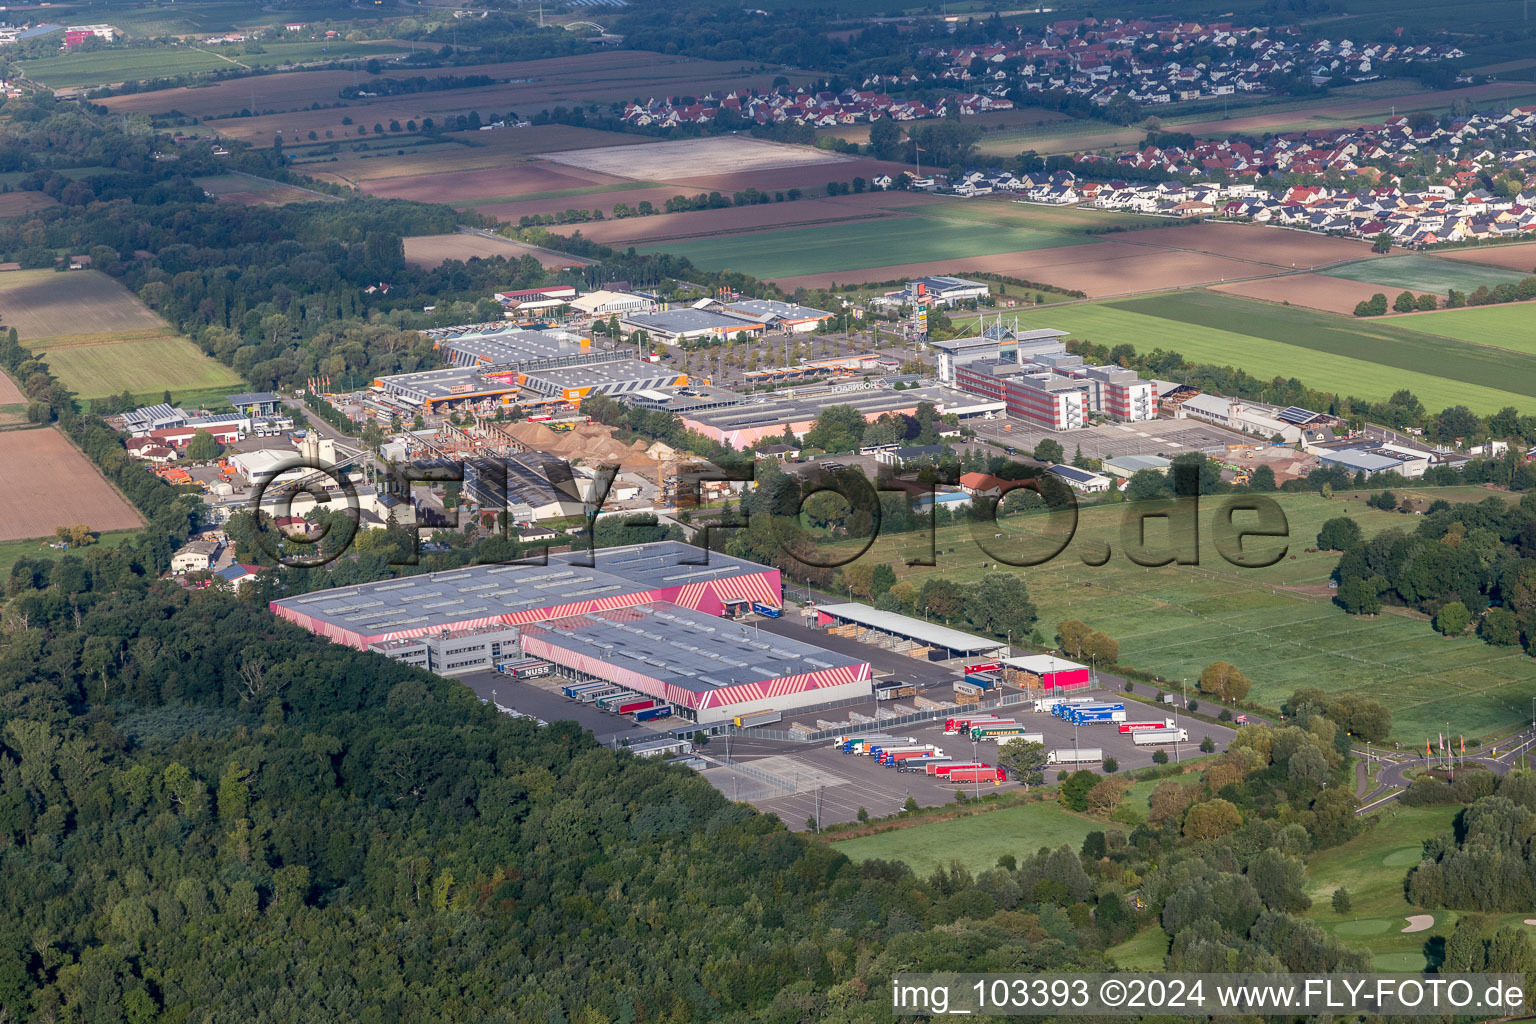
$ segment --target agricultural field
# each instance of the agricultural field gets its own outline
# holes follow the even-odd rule
[[[450,259],[465,261],[475,258],[489,258],[499,256],[515,259],[531,254],[545,267],[556,268],[582,261],[512,241],[473,234],[460,233],[446,235],[414,236],[403,238],[406,263],[423,268],[433,268]]]
[[[802,275],[827,275],[838,281],[858,279],[841,271],[885,267],[892,253],[910,254],[929,261],[950,261],[960,258],[1002,254],[1022,249],[1040,249],[1084,244],[1088,238],[1047,231],[1032,231],[1009,226],[977,224],[960,231],[953,222],[938,217],[908,216],[861,222],[670,242],[662,246],[642,247],[642,251],[661,249],[687,258],[700,267],[729,269],[772,280]]]
[[[975,223],[1033,228],[1069,234],[1091,244],[1033,252],[1021,245],[1013,251],[945,260],[914,261],[840,272],[792,275],[776,281],[782,288],[824,287],[833,279],[839,283],[889,280],[933,274],[990,272],[1041,282],[1062,290],[1079,290],[1092,297],[1122,296],[1174,288],[1220,284],[1285,274],[1368,255],[1368,247],[1360,242],[1295,232],[1284,232],[1252,224],[1211,223],[1173,227],[1150,227],[1148,218],[1133,215],[1015,203],[1004,199],[951,200],[923,214],[954,220],[954,230],[963,234]]]
[[[41,192],[21,191],[17,192],[0,193],[0,219],[8,219],[22,216],[57,204],[53,198]]]
[[[22,270],[0,275],[0,317],[7,327],[15,327],[24,345],[31,339],[67,335],[166,328],[161,319],[112,278],[97,271]]]
[[[1381,288],[1372,284],[1313,273],[1262,278],[1212,286],[1212,290],[1232,295],[1334,313],[1350,315],[1359,303],[1371,299]]]
[[[83,398],[103,397],[127,390],[135,394],[158,396],[163,389],[239,386],[241,382],[231,370],[204,354],[109,276],[96,271],[61,272],[42,270],[0,274],[0,314],[6,326],[16,328],[23,346],[42,354],[60,380]]]
[[[1410,316],[1394,317],[1394,321],[1417,331],[1528,354],[1536,355],[1536,306],[1528,302],[1433,312]]]
[[[397,56],[406,46],[396,42],[294,42],[263,42],[262,53],[244,53],[244,46],[201,46],[190,44],[144,48],[115,48],[61,55],[19,62],[29,77],[56,89],[65,89],[114,84],[124,81],[198,73],[223,69],[268,67],[351,58]]]
[[[280,25],[292,19],[293,12],[285,7],[256,5],[240,0],[201,0],[194,4],[160,4],[137,6],[113,6],[110,22],[133,36],[163,36],[218,33]],[[305,5],[304,16],[311,21],[344,21],[352,23],[367,22],[359,8],[340,0],[319,0]]]
[[[1340,388],[1357,397],[1385,401],[1396,389],[1409,388],[1432,410],[1463,403],[1486,414],[1508,405],[1523,406],[1536,394],[1536,358],[1422,332],[1416,318],[1365,321],[1202,291],[1052,308],[1042,323],[1072,332],[1076,338],[1111,344],[1131,338],[1140,352],[1160,348],[1178,352],[1193,361],[1237,366],[1260,378],[1295,377],[1324,391]]]
[[[1381,258],[1322,270],[1323,275],[1352,281],[1365,282],[1386,288],[1438,293],[1443,296],[1449,288],[1469,293],[1480,286],[1492,287],[1504,283],[1518,283],[1524,275],[1515,271],[1473,262],[1447,260],[1432,256],[1414,254]]]
[[[1536,242],[1493,245],[1439,252],[1435,255],[1443,258],[1506,268],[1523,274],[1536,273]]]
[[[544,159],[554,163],[570,165],[584,170],[631,178],[657,180],[675,179],[682,180],[728,174],[743,174],[766,169],[854,162],[851,157],[822,150],[743,137],[713,137],[650,143],[624,149],[577,150],[546,153]],[[836,178],[835,168],[828,168]]]
[[[0,431],[0,478],[7,482],[0,494],[0,541],[51,536],[57,527],[84,523],[97,530],[131,529],[144,525],[138,514],[81,453],[55,428]]]
[[[794,71],[765,71],[742,62],[712,61],[634,50],[606,50],[568,57],[468,66],[387,69],[386,74],[398,77],[490,76],[497,82],[488,86],[349,100],[343,106],[319,111],[310,109],[314,102],[339,103],[341,89],[359,82],[354,70],[301,71],[262,76],[253,96],[251,79],[237,79],[195,88],[182,88],[108,98],[102,102],[114,112],[160,113],[172,110],[212,121],[209,126],[227,137],[266,144],[277,133],[333,130],[338,138],[355,133],[340,122],[348,114],[357,123],[434,117],[478,111],[482,115],[515,111],[525,119],[546,108],[626,101],[638,95],[701,95],[716,89],[769,88],[779,73],[800,84],[810,80],[807,74]],[[242,108],[262,112],[262,116],[233,118]]]
[[[1352,618],[1332,604],[1327,581],[1338,560],[1334,554],[1309,550],[1323,521],[1343,514],[1355,519],[1368,536],[1389,528],[1413,529],[1415,519],[1366,507],[1364,491],[1325,499],[1316,493],[1274,495],[1289,524],[1286,541],[1250,541],[1251,551],[1274,552],[1285,546],[1285,557],[1268,568],[1239,569],[1217,552],[1212,516],[1222,507],[1220,495],[1201,499],[1199,564],[1145,569],[1126,558],[1121,534],[1125,504],[1102,505],[1081,509],[1076,534],[1061,555],[1022,571],[1039,611],[1039,629],[1048,636],[1062,619],[1077,618],[1117,639],[1122,662],[1170,681],[1194,680],[1211,661],[1229,660],[1254,681],[1250,700],[1275,708],[1297,687],[1326,679],[1331,690],[1362,693],[1389,706],[1394,716],[1394,735],[1409,744],[1446,725],[1475,737],[1522,719],[1536,690],[1536,661],[1517,649],[1491,647],[1476,638],[1448,639],[1434,632],[1421,616],[1390,610],[1374,618]],[[979,530],[995,554],[980,549],[967,524],[939,530],[937,567],[909,566],[905,561],[927,550],[926,539],[913,534],[879,537],[864,558],[893,565],[899,577],[920,585],[931,575],[965,584],[980,578],[984,561],[1039,559],[1059,545],[1060,527],[1041,516],[1003,516],[1003,540],[994,540],[992,525]],[[1478,487],[1414,490],[1416,496],[1478,501],[1495,493]],[[1156,552],[1166,541],[1166,525],[1149,523],[1147,546]],[[1102,557],[1105,545],[1112,551],[1108,562],[1096,568],[1082,559]],[[1234,518],[1239,527],[1255,521],[1252,513]]]
[[[27,399],[7,373],[0,372],[0,426],[25,422]]]
[[[232,173],[193,179],[194,183],[216,197],[219,201],[237,203],[241,205],[284,205],[297,202],[334,201],[334,197],[253,175]]]
[[[1104,827],[1101,821],[1066,810],[1054,802],[1039,802],[995,810],[948,820],[835,842],[832,847],[855,861],[874,859],[902,860],[922,878],[940,867],[957,861],[973,873],[995,867],[999,858],[1008,853],[1018,858],[1032,854],[1042,847],[1055,848],[1065,844],[1077,851],[1088,833]]]
[[[82,342],[79,338],[37,339],[28,342],[28,347],[39,354],[65,385],[84,399],[100,398],[126,391],[136,395],[158,397],[161,391],[240,387],[242,383],[234,371],[204,354],[187,338],[174,335],[125,339],[118,335],[107,340]]]
[[[1499,82],[1431,92],[1416,92],[1413,82],[1389,82],[1339,90],[1330,99],[1273,100],[1257,103],[1241,103],[1228,117],[1207,107],[1199,112],[1180,114],[1176,106],[1158,115],[1163,127],[1200,136],[1223,137],[1238,133],[1255,135],[1296,130],[1334,128],[1372,121],[1383,121],[1394,113],[1448,110],[1456,100],[1468,100],[1480,106],[1521,103],[1536,92],[1530,82]],[[1120,150],[1136,146],[1146,137],[1145,129],[1138,126],[1118,128],[1099,121],[1078,120],[1041,128],[1022,128],[983,135],[979,147],[980,155],[1011,159],[1026,149],[1044,155],[1103,150]]]

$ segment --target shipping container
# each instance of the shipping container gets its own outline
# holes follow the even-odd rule
[[[782,614],[782,608],[755,602],[752,605],[752,610],[757,614],[764,617],[773,618],[779,618]]]
[[[946,777],[954,770],[963,768],[986,767],[984,762],[939,762],[927,767],[927,774],[936,777]]]
[[[774,710],[766,710],[747,713],[733,717],[733,722],[739,728],[747,728],[777,723],[782,721],[782,713]]]
[[[1188,730],[1181,729],[1164,729],[1140,731],[1133,734],[1132,739],[1136,746],[1147,746],[1166,745],[1188,741]]]
[[[916,758],[929,758],[943,756],[943,750],[931,747],[923,750],[907,751],[892,751],[882,754],[880,763],[886,766],[898,766],[904,761]]]
[[[1099,748],[1081,748],[1076,750],[1068,749],[1049,752],[1048,757],[1048,764],[1071,765],[1079,765],[1099,763],[1103,761],[1103,751]]]
[[[635,722],[641,722],[657,720],[667,718],[672,715],[672,708],[667,703],[636,712],[634,716]]]
[[[983,673],[968,673],[965,674],[965,682],[972,684],[986,690],[991,690],[997,686],[998,680],[993,676]]]
[[[950,783],[966,783],[987,782],[994,785],[1000,784],[1006,780],[1006,772],[1002,767],[982,766],[983,767],[957,769],[950,772],[946,777]]]
[[[623,687],[607,687],[600,690],[588,691],[578,695],[577,700],[582,703],[593,704],[605,697],[611,696],[623,692]]]
[[[1089,703],[1093,702],[1093,698],[1082,697],[1080,698],[1045,698],[1037,699],[1034,704],[1035,713],[1053,712],[1059,705]]]

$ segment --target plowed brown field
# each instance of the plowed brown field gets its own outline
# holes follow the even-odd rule
[[[0,431],[0,476],[7,484],[0,492],[0,541],[50,536],[58,526],[85,524],[96,530],[136,528],[144,523],[136,511],[56,428]]]

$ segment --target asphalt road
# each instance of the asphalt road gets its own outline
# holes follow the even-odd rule
[[[1411,783],[1406,774],[1411,770],[1445,766],[1445,757],[1431,758],[1394,752],[1388,753],[1371,749],[1353,751],[1359,757],[1374,756],[1382,761],[1375,787],[1362,796],[1362,805],[1356,814],[1367,814],[1398,800]],[[1452,764],[1478,764],[1501,776],[1506,775],[1520,764],[1522,758],[1536,740],[1536,730],[1527,729],[1501,742],[1499,754],[1452,755]]]

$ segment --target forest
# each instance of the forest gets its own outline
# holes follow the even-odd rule
[[[1333,574],[1338,585],[1334,602],[1351,614],[1377,615],[1384,605],[1410,608],[1430,616],[1435,629],[1452,636],[1474,629],[1487,643],[1497,646],[1524,646],[1528,651],[1536,641],[1536,495],[1527,494],[1513,505],[1494,495],[1477,503],[1433,502],[1412,531],[1389,529],[1367,540],[1333,520],[1325,524],[1319,541],[1344,550]],[[1389,490],[1372,497],[1375,508],[1397,509],[1398,497]]]

